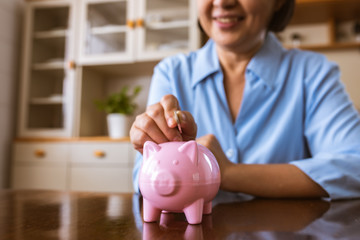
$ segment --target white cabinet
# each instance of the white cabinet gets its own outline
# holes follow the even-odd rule
[[[128,62],[134,60],[134,30],[135,26],[131,19],[134,19],[132,12],[135,8],[131,4],[135,1],[129,0],[82,0],[81,3],[80,22],[79,26],[80,31],[79,52],[79,64],[92,64],[115,63]]]
[[[88,141],[84,140],[74,141],[73,140],[65,141],[62,140],[49,142],[43,141],[17,141],[14,145],[14,156],[12,170],[12,187],[18,189],[39,189],[62,190],[90,191],[103,192],[133,192],[132,179],[132,170],[134,162],[135,152],[129,142],[121,141]]]
[[[18,131],[18,137],[79,137],[83,128],[82,112],[90,112],[81,108],[85,106],[96,110],[93,103],[94,99],[108,95],[107,82],[99,82],[97,89],[84,89],[92,84],[97,76],[88,76],[87,72],[101,72],[101,75],[110,76],[114,69],[133,69],[133,73],[144,73],[144,68],[155,65],[161,58],[181,52],[188,52],[199,47],[200,41],[196,13],[196,2],[191,0],[179,0],[175,1],[163,0],[27,0],[26,5],[24,27],[23,60],[22,67]],[[114,73],[121,79],[128,79],[129,74],[124,77],[124,71]],[[146,71],[149,80],[153,71]],[[89,99],[90,103],[83,103],[84,98]]]
[[[199,47],[199,33],[197,25],[195,2],[191,0],[180,0],[176,1],[162,0],[82,0],[81,5],[80,37],[79,54],[79,60],[80,64],[108,64],[139,61],[140,60],[157,60],[170,55],[181,52],[187,52],[195,49]]]
[[[167,56],[173,55],[180,52],[188,52],[196,49],[200,47],[198,24],[197,24],[196,1],[190,0],[179,0],[175,1],[163,0],[139,0],[138,2],[137,11],[137,45],[136,58],[142,60],[161,59]]]
[[[102,99],[125,86],[141,85],[144,89],[137,99],[140,112],[145,109],[148,91],[153,68],[161,58],[182,52],[186,53],[199,47],[200,41],[196,13],[196,1],[186,0],[26,0],[25,7],[23,44],[18,122],[17,135],[19,139],[14,145],[14,156],[12,170],[12,187],[18,188],[59,189],[91,191],[108,191],[125,192],[132,191],[132,182],[131,178],[134,153],[129,141],[96,141],[97,137],[107,135],[106,128],[105,115],[97,110],[94,101]],[[94,157],[94,154],[101,154],[101,150],[106,155]],[[91,139],[85,141],[80,138]]]
[[[74,60],[74,5],[72,1],[58,0],[52,1],[30,2],[26,3],[24,44],[22,69],[19,118],[18,129],[18,136],[45,137],[56,136],[66,137],[72,135],[72,129],[73,103],[75,74],[72,64]]]
[[[38,142],[34,143],[30,142],[20,142],[15,144],[13,149],[14,155],[12,170],[12,187],[18,189],[48,189],[65,190],[67,186],[68,169],[67,164],[69,149],[68,144],[64,143],[50,143]]]
[[[73,143],[71,146],[70,169],[70,190],[83,191],[96,191],[119,192],[133,192],[132,181],[133,155],[132,146],[128,143],[119,143],[115,142],[109,143],[95,143],[88,142],[84,143]]]

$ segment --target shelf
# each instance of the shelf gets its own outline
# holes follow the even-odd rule
[[[34,37],[38,39],[51,38],[64,37],[68,36],[67,35],[68,30],[66,29],[58,29],[58,30],[40,31],[38,31],[34,33]]]
[[[32,98],[30,101],[31,104],[44,105],[61,104],[63,104],[64,101],[62,96],[58,96],[54,97],[42,97]]]
[[[33,15],[33,30],[34,32],[45,31],[50,31],[56,29],[67,29],[69,26],[68,18],[69,19],[70,10],[69,6],[50,6],[48,7],[44,7],[34,8]]]
[[[164,24],[172,22],[178,22],[181,24],[189,19],[189,12],[187,7],[180,7],[180,6],[176,8],[176,11],[172,11],[168,9],[148,9],[147,12],[145,19],[146,24],[152,24],[150,25],[157,24]]]
[[[64,69],[65,63],[63,60],[55,60],[57,61],[52,61],[41,63],[39,63],[33,64],[33,70],[43,70],[60,69]]]
[[[116,1],[112,0],[110,1],[93,1],[88,3],[86,17],[87,15],[87,23],[91,28],[98,27],[102,27],[105,25],[113,25],[117,26],[119,25],[126,26],[126,15],[127,17],[126,11],[127,1]]]
[[[178,20],[180,21],[162,22],[152,22],[146,23],[146,28],[154,30],[172,29],[177,28],[189,27],[189,21],[187,20]]]
[[[347,49],[356,48],[360,48],[360,42],[358,43],[340,43],[328,44],[310,45],[306,45],[297,47],[297,48],[305,50],[310,50],[314,51],[321,50],[330,50]],[[291,49],[296,47],[289,46],[285,46],[285,48]]]
[[[48,142],[130,142],[130,138],[128,137],[121,138],[117,139],[113,139],[107,136],[94,136],[92,137],[84,137],[64,138],[43,138],[39,137],[23,138],[17,138],[16,137],[15,142]]]
[[[149,3],[147,6],[147,12],[157,11],[157,10],[169,12],[170,10],[170,12],[175,9],[182,9],[187,10],[189,6],[189,1],[187,0],[179,0],[175,1],[163,0],[152,0],[150,5]]]
[[[117,25],[115,26],[111,26],[95,27],[91,28],[91,34],[96,35],[108,34],[119,33],[123,33],[127,31],[127,26],[121,25]]]
[[[358,19],[360,15],[360,0],[296,0],[296,6],[293,17],[290,24],[305,24],[317,22],[324,22],[330,19],[334,19],[336,21],[346,21],[354,19]]]
[[[154,68],[159,61],[160,60],[155,60],[157,61],[138,62],[132,63],[117,64],[111,65],[112,64],[106,65],[105,64],[99,65],[93,65],[84,66],[83,68],[85,72],[88,71],[94,71],[98,74],[112,78],[132,78],[138,76],[149,75],[151,76]]]

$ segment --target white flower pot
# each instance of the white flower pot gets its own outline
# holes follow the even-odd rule
[[[124,114],[113,113],[107,115],[107,119],[108,133],[110,138],[121,138],[129,136],[130,125],[131,123],[131,118],[128,116]]]

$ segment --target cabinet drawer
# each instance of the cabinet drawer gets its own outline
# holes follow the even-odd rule
[[[69,146],[65,143],[51,143],[39,142],[35,143],[15,143],[13,151],[14,151],[14,162],[47,162],[51,161],[52,162],[67,162]]]
[[[67,169],[65,164],[55,163],[45,163],[19,163],[13,166],[12,175],[12,188],[19,189],[36,189],[59,190],[66,190],[67,186]]]
[[[133,192],[132,179],[132,168],[118,168],[114,167],[110,168],[103,168],[99,167],[95,168],[79,167],[73,167],[70,171],[70,175],[71,179],[70,184],[70,190],[75,191],[85,191],[108,192]]]
[[[115,143],[75,143],[71,144],[71,148],[70,157],[71,162],[84,163],[117,163],[126,164],[126,165],[130,164],[130,153],[131,147],[130,143],[117,142]]]

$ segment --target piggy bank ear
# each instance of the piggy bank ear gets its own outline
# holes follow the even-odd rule
[[[178,148],[178,151],[183,153],[187,155],[193,163],[197,166],[198,164],[198,147],[196,142],[192,140],[185,143]]]
[[[150,141],[146,141],[144,145],[143,152],[143,159],[146,160],[155,153],[159,151],[160,151],[161,147],[157,144],[154,142]]]

